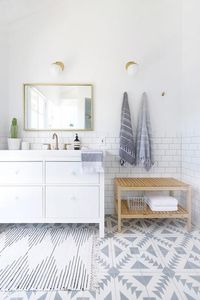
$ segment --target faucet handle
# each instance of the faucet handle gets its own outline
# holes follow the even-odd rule
[[[71,143],[65,143],[64,146],[64,150],[69,150],[69,149],[71,145]]]
[[[59,147],[55,144],[57,143],[52,143],[51,146],[51,150],[59,150]]]
[[[51,150],[51,144],[49,143],[45,143],[42,145],[42,149],[45,150]]]

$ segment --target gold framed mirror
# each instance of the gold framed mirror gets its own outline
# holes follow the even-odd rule
[[[93,84],[78,84],[74,83],[72,84],[68,83],[64,84],[48,83],[26,83],[23,85],[24,103],[24,130],[29,131],[89,131],[93,130]]]

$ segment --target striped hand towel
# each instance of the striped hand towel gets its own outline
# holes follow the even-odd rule
[[[150,119],[148,107],[147,94],[143,92],[141,103],[139,114],[137,129],[136,134],[136,163],[138,166],[141,162],[142,163],[147,171],[149,171],[153,164],[152,140],[152,136]]]
[[[103,151],[89,150],[86,151],[82,150],[81,155],[82,167],[82,171],[86,173],[101,172],[103,172]]]
[[[121,120],[120,139],[120,148],[119,153],[120,159],[120,163],[122,166],[126,162],[130,163],[132,166],[135,162],[135,149],[133,133],[131,121],[130,108],[129,109],[128,96],[126,92],[125,92],[123,96],[123,101],[121,115]]]

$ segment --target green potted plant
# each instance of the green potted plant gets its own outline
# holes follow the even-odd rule
[[[8,139],[8,149],[11,150],[19,150],[20,148],[21,139],[19,138],[18,137],[18,129],[17,118],[13,118],[12,121],[10,129],[10,137]]]

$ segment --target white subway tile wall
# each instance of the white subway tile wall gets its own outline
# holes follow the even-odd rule
[[[149,176],[154,177],[164,176],[169,177],[181,178],[181,138],[177,136],[171,137],[156,137],[153,139],[153,143],[155,162],[153,168],[148,172],[142,167],[137,167],[128,165],[121,167],[119,163],[119,133],[108,133],[86,132],[80,132],[79,135],[82,147],[87,147],[91,149],[101,149],[105,151],[105,159],[104,163],[105,171],[105,213],[108,214],[114,213],[114,187],[113,183],[114,177],[132,176],[139,177]],[[52,143],[52,132],[24,132],[23,136],[23,140],[31,143],[31,149],[41,149],[42,143]],[[58,132],[60,147],[65,143],[73,143],[74,135],[72,132]]]
[[[184,180],[192,185],[192,222],[199,226],[200,226],[200,220],[199,216],[200,212],[200,135],[196,135],[198,136],[188,136],[182,137],[182,180]]]

